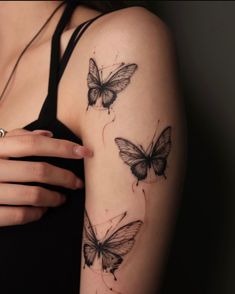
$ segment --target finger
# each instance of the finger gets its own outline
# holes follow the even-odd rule
[[[6,160],[0,159],[0,182],[37,182],[66,187],[66,188],[75,189],[82,188],[83,184],[82,180],[77,177],[74,173],[70,171],[53,165],[46,162],[17,161],[11,160]]]
[[[58,192],[49,190],[39,186],[27,186],[16,184],[0,183],[0,204],[15,205],[29,205],[37,207],[55,207],[63,204],[66,200],[65,196]]]
[[[0,157],[4,157],[9,156],[13,157],[32,156],[49,156],[67,158],[74,158],[79,159],[85,157],[89,157],[93,156],[93,152],[85,146],[80,145],[68,140],[52,138],[48,138],[47,136],[43,136],[37,135],[34,136],[27,134],[19,136],[10,136],[4,137],[4,139],[0,141]]]
[[[54,136],[53,135],[53,133],[51,131],[47,130],[39,130],[41,129],[31,131],[20,128],[16,129],[14,129],[10,131],[7,132],[5,136],[5,137],[14,136],[29,134],[35,135],[36,134],[42,135],[50,137]]]
[[[41,208],[27,207],[21,206],[23,207],[18,207],[8,206],[10,207],[4,206],[0,206],[0,226],[20,225],[39,220],[43,215],[46,212],[47,208]]]
[[[38,130],[30,131],[22,129],[15,129],[6,133],[5,137],[8,136],[8,137],[11,136],[18,136],[27,134],[36,135],[41,135],[49,137],[53,137],[53,133],[49,131],[45,130]],[[7,159],[10,157],[8,156],[3,156],[0,158]]]
[[[30,133],[34,134],[45,135],[43,136],[53,137],[53,133],[51,131],[47,130],[34,130]]]

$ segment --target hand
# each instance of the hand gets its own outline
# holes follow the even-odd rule
[[[83,188],[83,183],[73,172],[50,164],[46,162],[34,162],[14,160],[9,160],[9,157],[38,156],[49,156],[65,158],[74,158],[79,159],[92,156],[92,151],[85,147],[67,140],[51,138],[54,135],[50,132],[43,130],[28,131],[23,129],[15,129],[7,133],[4,138],[0,138],[0,226],[5,226],[23,224],[40,219],[45,212],[50,207],[57,207],[65,202],[65,196],[57,192],[49,190],[39,186],[30,186],[19,184],[14,184],[10,182],[38,182],[61,186],[72,189]]]

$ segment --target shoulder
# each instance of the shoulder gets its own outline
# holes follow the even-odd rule
[[[96,19],[86,30],[75,47],[66,71],[64,82],[67,94],[69,91],[72,111],[70,116],[71,124],[75,130],[79,128],[78,133],[85,133],[84,129],[93,124],[96,119],[94,114],[91,119],[90,112],[86,112],[88,100],[88,87],[87,80],[89,69],[89,62],[90,58],[94,59],[104,79],[105,79],[122,64],[136,64],[138,67],[138,73],[129,76],[125,82],[130,82],[128,78],[131,78],[131,85],[121,92],[114,104],[116,111],[128,116],[132,113],[134,107],[140,109],[146,107],[146,113],[151,112],[155,115],[151,108],[151,105],[158,95],[156,95],[156,84],[162,89],[163,79],[165,83],[172,84],[173,63],[175,64],[171,31],[167,26],[159,17],[142,7],[135,6],[110,12]],[[119,96],[124,95],[128,95],[128,99],[124,99],[119,103]],[[143,93],[145,98],[143,103]],[[69,29],[66,33],[70,34]],[[79,118],[79,127],[78,126],[78,116]],[[75,30],[71,27],[71,31]],[[165,95],[164,99],[167,100]]]
[[[98,46],[104,47],[108,46],[110,50],[117,48],[121,49],[130,50],[140,48],[149,50],[153,47],[161,48],[161,46],[172,47],[173,45],[173,39],[171,31],[167,25],[156,15],[145,8],[140,6],[133,6],[109,12],[99,17],[90,25],[81,39],[81,43],[86,40],[88,40],[91,47]],[[65,40],[72,33],[75,28],[81,21],[91,19],[99,15],[100,12],[82,7],[80,13],[76,13],[70,29],[65,34]]]
[[[149,59],[153,50],[161,55],[166,53],[174,48],[174,39],[170,29],[163,20],[162,20],[156,15],[145,8],[136,6],[122,9],[109,13],[97,19],[90,31],[92,34],[92,39],[96,46],[102,48],[106,53],[111,52],[116,50],[128,58],[133,55],[137,58],[144,60]]]
[[[151,12],[145,8],[141,7],[131,7],[123,9],[113,12],[103,17],[103,22],[100,22],[100,27],[103,26],[103,28],[100,32],[99,36],[102,41],[111,42],[115,47],[122,44],[127,50],[127,48],[131,49],[132,48],[136,50],[136,46],[141,48],[145,48],[150,45],[159,46],[164,43],[170,41],[171,37],[171,32],[167,25],[156,15]]]
[[[99,17],[87,27],[74,49],[69,66],[73,74],[77,75],[78,68],[77,64],[80,64],[79,69],[87,73],[87,65],[90,58],[94,58],[99,64],[105,67],[117,62],[125,62],[123,63],[133,62],[146,65],[144,67],[152,66],[162,60],[175,63],[175,48],[171,30],[159,17],[145,8],[140,6],[133,6],[109,12]],[[96,11],[92,10],[93,16],[87,19],[91,19],[100,14]],[[66,32],[70,35],[74,28]],[[167,64],[162,63],[163,67]]]
[[[152,33],[165,34],[170,34],[170,31],[166,24],[155,14],[151,12],[147,9],[143,7],[137,6],[129,7],[111,12],[101,17],[104,19],[99,24],[104,26],[104,28],[108,29],[112,32],[125,34],[131,36],[134,38],[138,37],[140,35],[151,35]]]

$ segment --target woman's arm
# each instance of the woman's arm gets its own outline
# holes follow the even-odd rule
[[[159,285],[162,266],[182,184],[185,161],[185,148],[184,117],[177,77],[175,54],[171,35],[165,25],[153,14],[142,8],[129,8],[104,17],[90,34],[92,38],[92,50],[84,55],[83,62],[87,67],[84,83],[84,103],[80,106],[83,110],[81,131],[84,144],[94,151],[93,159],[85,159],[86,195],[86,207],[84,223],[84,234],[82,252],[81,294],[109,293],[131,293],[135,294],[154,293]]]

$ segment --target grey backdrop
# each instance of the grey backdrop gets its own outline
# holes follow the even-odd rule
[[[154,11],[166,22],[173,32],[178,52],[180,74],[187,112],[189,153],[187,174],[184,192],[174,238],[162,288],[161,294],[171,293],[190,294],[235,294],[235,288],[235,158],[234,154],[235,144],[235,137],[234,133],[235,121],[235,92],[234,88],[235,80],[235,1],[147,1]]]

